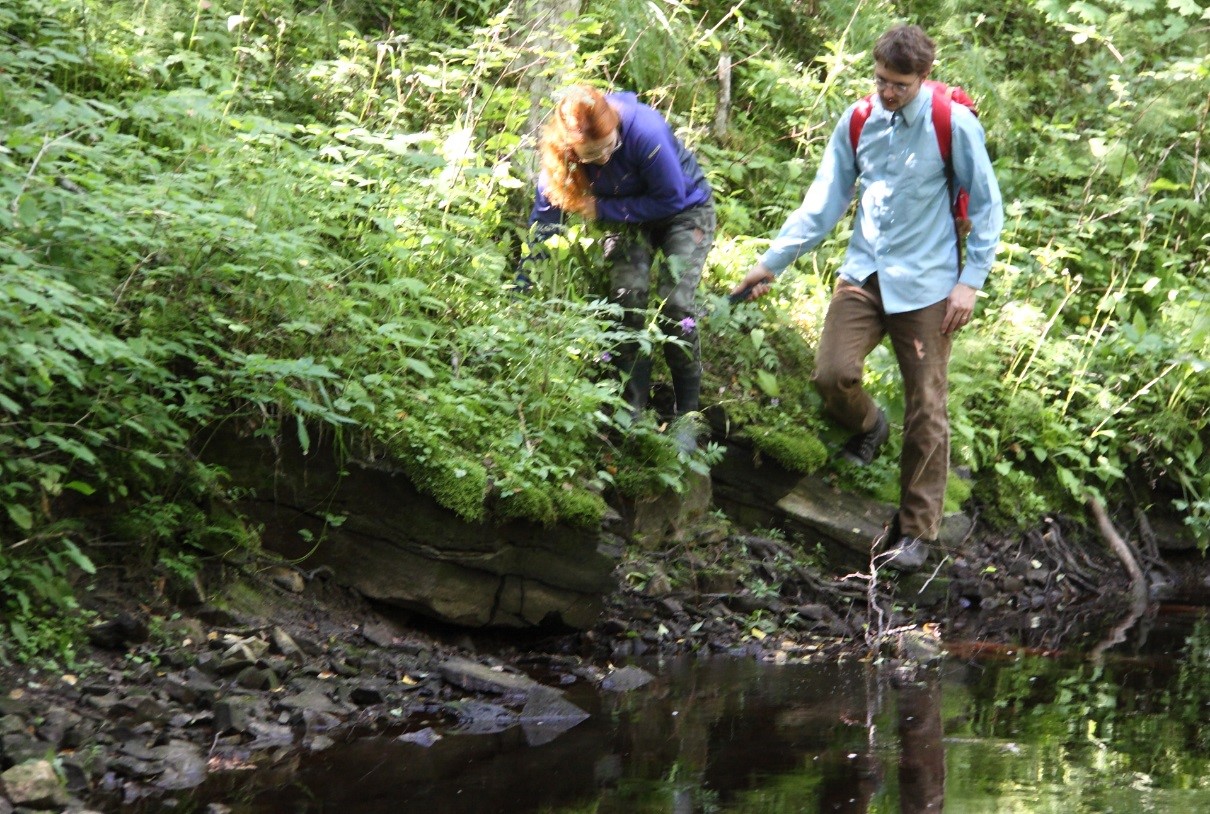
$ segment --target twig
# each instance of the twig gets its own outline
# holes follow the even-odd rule
[[[29,185],[35,172],[42,159],[52,146],[65,139],[72,137],[77,133],[89,127],[103,124],[117,116],[107,116],[68,131],[55,138],[44,143],[33,160],[19,190],[10,205],[10,209],[14,216],[18,214],[19,202]]]

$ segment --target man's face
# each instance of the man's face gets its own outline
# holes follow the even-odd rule
[[[892,111],[901,109],[913,101],[920,90],[925,75],[899,73],[883,63],[877,61],[875,69],[875,82],[878,95],[885,109]]]

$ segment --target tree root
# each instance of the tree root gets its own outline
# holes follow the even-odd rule
[[[1129,546],[1113,525],[1103,504],[1096,497],[1088,496],[1088,504],[1103,538],[1121,562],[1130,578],[1133,598],[1136,605],[1140,603],[1145,604],[1148,598],[1147,582],[1144,574]]]

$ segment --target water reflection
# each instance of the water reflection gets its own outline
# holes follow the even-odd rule
[[[942,732],[941,705],[942,686],[939,673],[934,670],[923,670],[913,675],[893,674],[891,682],[894,689],[898,742],[897,776],[899,795],[899,810],[904,814],[920,814],[943,811],[945,791],[945,756]],[[883,785],[884,771],[876,722],[871,721],[867,726],[869,748],[863,753],[850,756],[847,766],[827,774],[820,795],[818,811],[848,814],[865,814],[870,811],[870,804]]]
[[[593,687],[570,685],[568,698],[592,715],[548,743],[533,745],[520,726],[489,735],[450,735],[427,747],[385,738],[367,739],[261,773],[222,779],[175,803],[175,812],[220,799],[236,814],[421,812],[435,814],[539,812],[545,814],[850,812],[864,814],[949,812],[1156,812],[1166,814],[1210,810],[1210,628],[1203,619],[1167,654],[1111,653],[1100,663],[1029,658],[989,663],[948,659],[942,667],[910,674],[866,662],[777,666],[742,660],[679,661],[643,665],[659,676],[654,683],[628,694],[599,694]]]

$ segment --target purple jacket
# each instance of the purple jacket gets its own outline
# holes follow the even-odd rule
[[[633,92],[610,93],[605,98],[621,114],[621,146],[603,166],[584,164],[593,194],[597,199],[597,215],[600,220],[630,223],[643,223],[661,220],[707,202],[711,196],[710,186],[694,155],[683,146],[661,114],[639,101]],[[548,200],[544,191],[544,178],[539,178],[536,199],[530,218],[530,224],[556,225],[561,223],[563,212]]]

